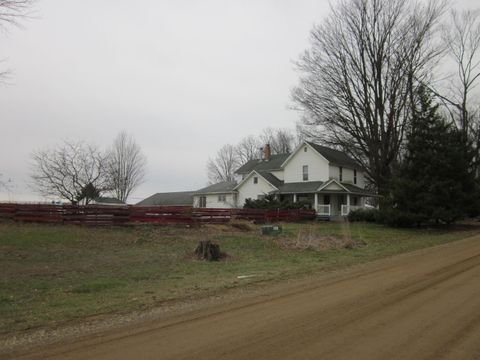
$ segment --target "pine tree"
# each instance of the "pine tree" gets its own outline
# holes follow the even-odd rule
[[[393,182],[392,198],[391,200],[392,210],[387,217],[387,222],[397,225],[419,225],[426,222],[451,223],[474,211],[478,202],[478,188],[473,169],[473,159],[474,153],[470,144],[466,143],[460,131],[448,124],[438,113],[438,104],[434,104],[431,96],[422,86],[418,91],[419,103],[415,109],[410,131],[407,136],[407,146],[405,156],[399,167]]]

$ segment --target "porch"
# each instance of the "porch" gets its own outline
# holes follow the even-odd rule
[[[352,211],[358,209],[365,208],[366,201],[366,197],[361,195],[347,193],[329,192],[319,192],[315,193],[285,194],[281,196],[281,199],[289,200],[295,203],[298,202],[302,202],[309,205],[311,209],[315,209],[318,217],[343,217],[348,215]]]
[[[325,193],[321,192],[313,194],[314,199],[313,206],[317,213],[317,216],[322,217],[330,217],[347,216],[351,211],[365,207],[365,196],[354,195],[347,193]]]
[[[285,200],[295,202],[302,202],[311,209],[315,209],[319,218],[340,219],[348,215],[351,211],[366,207],[367,199],[378,197],[378,195],[372,192],[349,183],[340,183],[335,179],[331,179],[325,182],[319,182],[287,183],[282,186],[277,193],[281,200]]]
[[[348,214],[352,211],[359,209],[366,208],[365,206],[358,206],[342,204],[339,212],[337,211],[332,211],[332,208],[330,204],[321,204],[317,206],[316,211],[318,216],[348,216]]]

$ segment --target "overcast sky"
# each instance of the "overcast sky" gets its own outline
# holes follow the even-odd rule
[[[0,193],[0,200],[38,200],[28,187],[30,154],[36,149],[55,146],[64,139],[84,140],[106,148],[121,129],[133,135],[148,159],[147,179],[130,200],[135,202],[156,192],[194,190],[207,185],[206,162],[224,143],[236,143],[244,136],[258,133],[265,127],[294,127],[299,114],[289,109],[291,88],[296,84],[297,76],[292,63],[308,45],[309,30],[328,13],[329,2],[321,0],[190,0],[142,0],[133,2],[121,0],[39,0],[34,9],[36,18],[23,22],[23,29],[10,28],[8,33],[0,33],[0,67],[13,70],[8,85],[0,85],[0,171],[6,180],[12,179],[13,193]],[[456,1],[459,7],[474,6],[474,0]]]

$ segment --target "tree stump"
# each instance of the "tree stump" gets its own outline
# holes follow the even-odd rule
[[[216,261],[220,260],[220,248],[219,244],[214,243],[209,240],[205,240],[199,242],[195,250],[195,255],[196,255],[198,259],[209,261]]]

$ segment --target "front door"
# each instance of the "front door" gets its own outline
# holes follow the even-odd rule
[[[341,206],[345,204],[345,195],[341,194],[326,194],[324,195],[323,196],[323,204],[328,205],[326,204],[330,204],[331,215],[337,215],[341,214],[341,208],[343,207]]]

